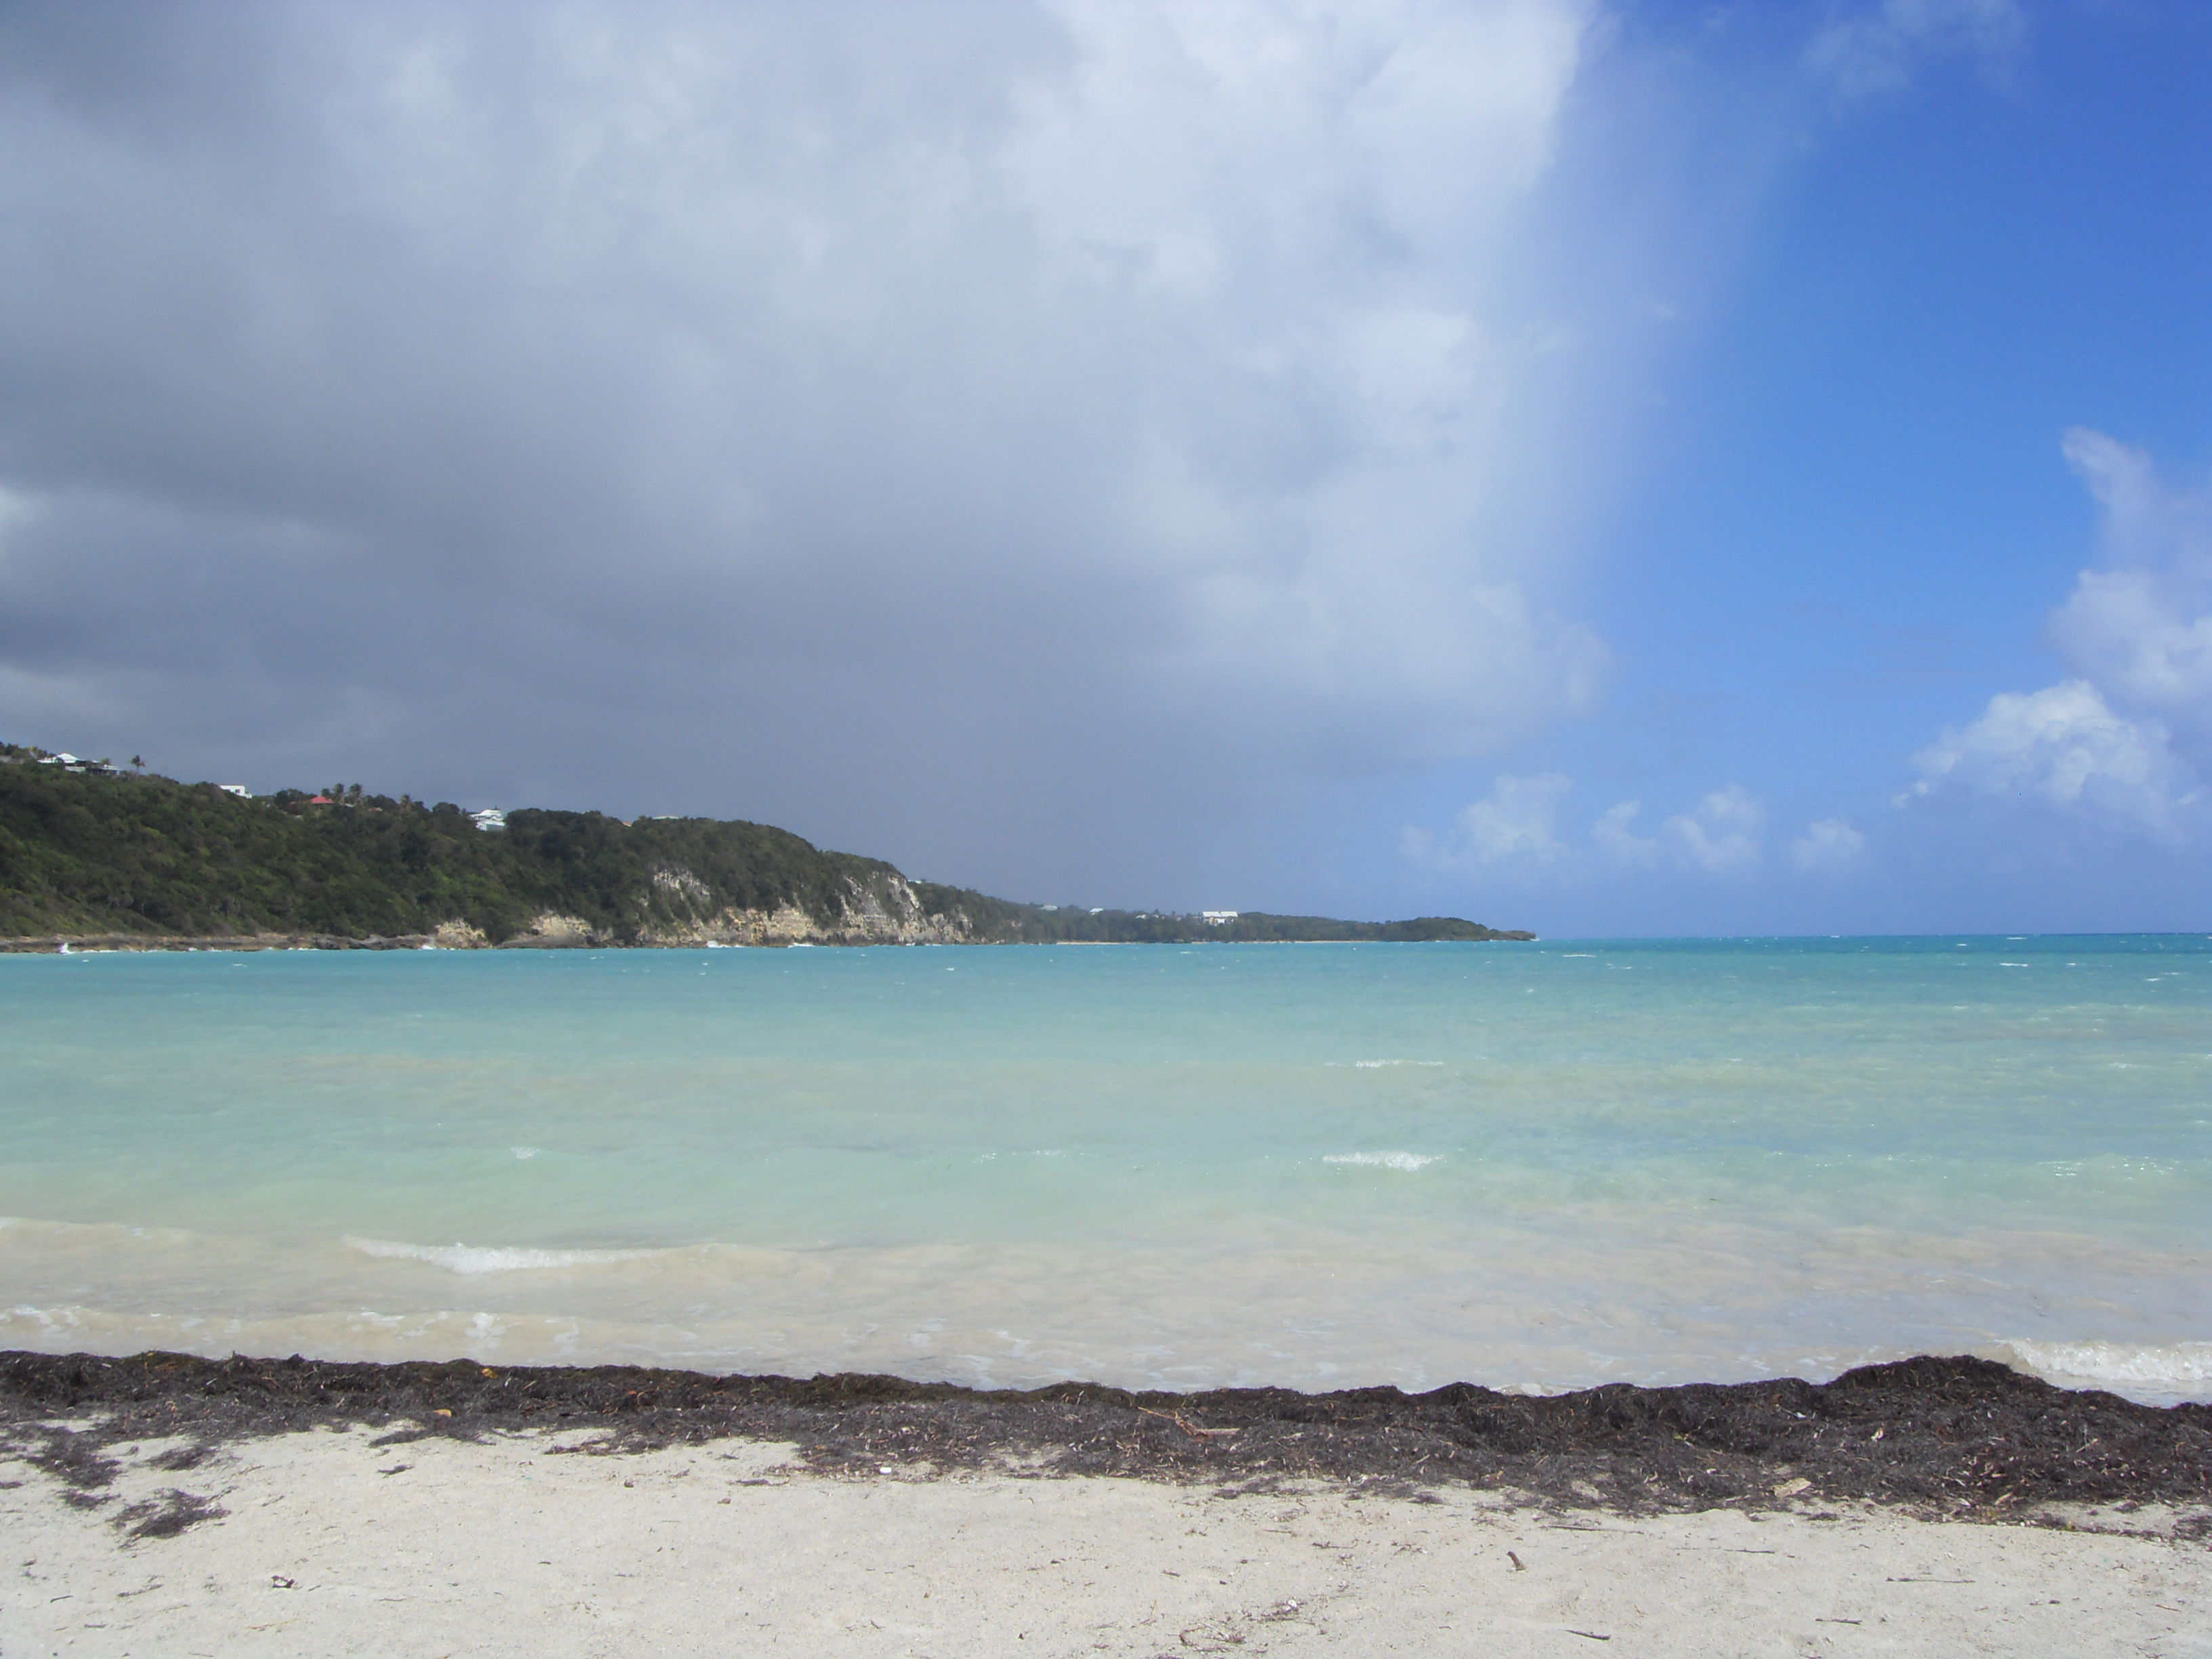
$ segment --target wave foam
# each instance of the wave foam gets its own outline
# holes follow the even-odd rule
[[[1408,1171],[1415,1170],[1439,1160],[1439,1155],[1429,1155],[1404,1152],[1370,1152],[1327,1154],[1322,1161],[1328,1164],[1381,1167]]]
[[[2021,1367],[2052,1380],[2089,1381],[2170,1392],[2201,1393],[2212,1389],[2212,1342],[2185,1342],[2161,1346],[2098,1341],[2050,1342],[2015,1340],[2002,1345]]]
[[[520,1248],[471,1247],[458,1243],[450,1246],[428,1246],[346,1236],[341,1242],[348,1247],[374,1258],[416,1260],[462,1275],[595,1266],[643,1258],[665,1253],[650,1249],[550,1249]]]

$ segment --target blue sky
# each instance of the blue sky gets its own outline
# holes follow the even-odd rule
[[[1792,882],[1771,854],[1729,890],[1689,878],[1627,897],[1598,872],[1545,872],[1510,857],[1456,872],[1510,903],[1525,893],[1571,929],[1607,931],[1616,904],[1664,930],[2202,926],[2208,914],[2202,829],[2155,836],[2001,798],[1980,803],[1972,825],[1911,823],[1892,801],[1919,778],[1910,757],[2004,691],[2033,691],[2065,677],[2045,624],[2099,550],[2101,512],[2061,450],[2068,429],[2087,426],[2142,451],[2176,494],[2203,491],[2212,428],[2212,112],[2200,92],[2212,55],[2212,13],[2188,7],[2024,6],[1994,41],[1930,38],[1887,84],[1800,104],[1732,264],[1717,278],[1702,335],[1671,367],[1650,458],[1601,537],[1588,617],[1614,649],[1617,668],[1602,714],[1536,738],[1510,756],[1514,775],[1569,775],[1559,831],[1623,798],[1644,802],[1644,832],[1716,787],[1741,786],[1763,806],[1767,839],[1837,816],[1882,843],[1852,872]],[[1698,27],[1660,13],[1637,21],[1693,36]],[[1992,872],[1991,842],[2007,843],[2012,865]]]
[[[2212,915],[2212,9],[2125,0],[1870,0],[1699,6],[1540,0],[776,5],[208,4],[0,4],[0,210],[16,230],[0,272],[0,735],[266,788],[345,780],[429,798],[749,817],[1008,896],[1097,903],[1464,915],[1561,933],[2204,928]]]

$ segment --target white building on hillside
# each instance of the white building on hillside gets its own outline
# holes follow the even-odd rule
[[[1209,925],[1222,926],[1237,920],[1240,913],[1234,910],[1206,910],[1201,912],[1202,920]]]

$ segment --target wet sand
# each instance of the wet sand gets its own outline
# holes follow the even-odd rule
[[[1853,1372],[1823,1388],[1789,1382],[1683,1389],[1613,1388],[1538,1400],[1469,1389],[1138,1395],[1078,1385],[1012,1395],[871,1377],[716,1378],[681,1372],[9,1355],[0,1358],[0,1518],[11,1547],[0,1653],[843,1652],[890,1655],[1252,1653],[1613,1653],[2172,1654],[2212,1652],[2212,1407],[2154,1408],[2053,1388],[1978,1360],[1923,1360]]]

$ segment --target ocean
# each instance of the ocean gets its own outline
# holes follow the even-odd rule
[[[1872,1359],[1968,1352],[2149,1401],[2212,1398],[2212,940],[2193,936],[472,952],[122,953],[0,958],[0,1348],[656,1364],[793,1374],[858,1370],[1005,1388],[1079,1377],[1133,1387],[1435,1385],[1458,1380],[1522,1389],[1831,1375]]]

